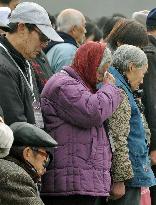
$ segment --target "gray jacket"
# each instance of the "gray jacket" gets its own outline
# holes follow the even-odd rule
[[[30,175],[20,166],[13,162],[5,159],[0,159],[0,204],[3,205],[44,205],[44,204],[40,198],[37,186]]]

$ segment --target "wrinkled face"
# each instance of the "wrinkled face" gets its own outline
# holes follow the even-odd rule
[[[97,76],[97,83],[103,82],[104,75],[106,71],[107,71],[110,66],[111,62],[106,64],[100,69],[101,68],[97,68],[97,74],[96,72]]]
[[[86,31],[85,24],[86,23],[85,19],[82,19],[82,22],[80,26],[76,26],[78,25],[74,26],[73,30],[74,28],[74,37],[78,44],[81,44],[79,45],[83,44],[83,43],[85,39],[85,35]]]
[[[19,0],[12,0],[11,2],[10,0],[9,6],[11,10],[14,10],[17,5],[22,1]]]
[[[129,70],[126,74],[131,86],[131,89],[134,91],[138,89],[140,84],[144,83],[143,82],[143,79],[146,72],[147,72],[148,66],[149,65],[143,65],[143,66],[139,68],[139,69],[134,66]]]
[[[44,167],[48,159],[48,155],[45,148],[40,148],[36,149],[30,148],[29,149],[27,152],[27,156],[25,157],[24,157],[37,171],[39,176],[41,176],[46,172],[46,168]]]
[[[34,30],[30,31],[25,27],[24,31],[23,29],[23,34],[21,39],[21,43],[20,50],[21,54],[25,57],[23,58],[30,60],[36,58],[36,56],[40,53],[42,49],[46,47],[48,43],[48,38],[36,27],[35,26]]]

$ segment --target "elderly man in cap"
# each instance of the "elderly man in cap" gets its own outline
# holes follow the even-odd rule
[[[146,24],[148,35],[149,41],[149,45],[145,47],[144,48],[144,52],[146,53],[148,60],[148,71],[144,78],[143,86],[144,92],[144,100],[143,100],[145,107],[145,115],[149,124],[149,126],[151,133],[151,134],[150,155],[153,166],[152,167],[156,177],[156,7],[149,12],[149,13],[147,17]],[[151,199],[152,205],[156,205],[156,186],[152,187],[151,188]]]
[[[5,36],[0,37],[0,100],[0,104],[2,107],[4,113],[4,117],[6,124],[10,125],[14,122],[19,122],[24,121],[33,124],[35,124],[40,127],[43,127],[42,115],[41,114],[39,102],[35,97],[35,85],[33,82],[33,75],[32,70],[28,61],[35,58],[47,44],[49,40],[58,41],[63,41],[62,39],[55,31],[52,27],[48,14],[44,8],[37,4],[32,2],[24,2],[19,4],[18,4],[16,8],[12,11],[9,24],[10,30]]]
[[[16,122],[11,125],[11,129],[13,130],[14,136],[14,142],[9,155],[5,158],[0,160],[0,204],[3,205],[11,204],[22,205],[43,205],[43,203],[39,196],[38,187],[38,183],[40,183],[40,177],[45,173],[47,165],[49,164],[50,159],[52,159],[52,155],[48,152],[49,148],[53,147],[57,144],[55,140],[49,135],[45,132],[35,126],[25,122]]]

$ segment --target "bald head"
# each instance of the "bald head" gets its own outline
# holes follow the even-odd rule
[[[75,26],[79,26],[84,23],[85,25],[85,18],[83,14],[79,11],[74,9],[66,9],[64,10],[58,15],[57,20],[57,25],[58,31],[65,32],[65,33],[69,33],[71,29]]]

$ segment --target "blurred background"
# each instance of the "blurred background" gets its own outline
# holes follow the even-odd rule
[[[41,5],[49,12],[53,15],[57,13],[66,8],[74,8],[80,10],[85,15],[91,18],[91,19],[95,19],[102,16],[110,16],[115,13],[119,13],[123,14],[127,17],[131,17],[132,13],[136,11],[145,10],[151,10],[151,9],[156,7],[156,1],[154,0],[34,0],[32,1],[38,3]],[[31,1],[29,0],[24,0],[27,1]]]

